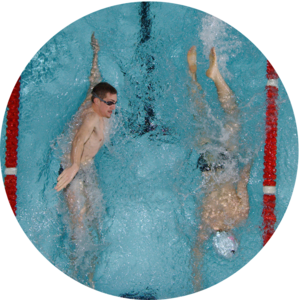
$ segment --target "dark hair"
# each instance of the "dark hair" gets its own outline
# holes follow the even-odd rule
[[[113,86],[106,82],[101,82],[95,86],[91,92],[96,94],[101,98],[105,98],[106,94],[108,93],[113,94],[117,94],[117,91]],[[94,102],[94,98],[95,98],[92,94],[92,102]]]

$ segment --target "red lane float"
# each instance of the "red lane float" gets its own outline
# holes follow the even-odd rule
[[[276,204],[276,165],[277,143],[277,129],[278,113],[276,101],[278,97],[278,75],[268,60],[267,62],[267,74],[266,76],[268,80],[266,87],[267,92],[266,94],[267,98],[266,119],[266,137],[264,151],[264,159],[263,190],[264,194],[263,201],[263,210],[262,214],[263,218],[263,245],[266,244],[274,233],[274,226],[276,222],[275,208]]]
[[[11,95],[8,103],[6,137],[6,142],[5,173],[5,178],[4,182],[6,193],[12,209],[16,216],[17,193],[17,153],[18,143],[19,109],[20,83],[20,77],[15,86]]]

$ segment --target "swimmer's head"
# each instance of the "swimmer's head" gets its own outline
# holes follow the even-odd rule
[[[225,231],[217,231],[214,237],[213,238],[213,244],[215,249],[217,253],[224,257],[228,259],[232,258],[236,252],[238,247],[238,243],[233,235],[234,234],[229,233]]]
[[[117,91],[113,86],[106,82],[100,82],[93,88],[92,93],[92,101],[94,104],[94,99],[96,98],[96,94],[99,97],[103,99],[106,98],[107,94],[109,93],[113,95],[117,95]],[[94,93],[95,95],[93,95]]]
[[[101,117],[110,118],[113,112],[116,107],[117,99],[117,92],[115,88],[109,84],[105,82],[100,82],[102,83],[97,84],[92,91],[92,99],[94,111]]]

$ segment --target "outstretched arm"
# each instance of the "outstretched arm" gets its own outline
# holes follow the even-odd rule
[[[58,182],[55,188],[58,192],[59,191],[66,187],[73,179],[77,173],[80,167],[81,158],[84,150],[84,145],[87,141],[91,135],[93,131],[95,126],[95,122],[97,121],[97,115],[88,115],[83,122],[83,123],[74,138],[72,143],[71,158],[71,167],[65,169],[60,175],[57,180]]]
[[[209,236],[206,231],[207,229],[206,225],[201,225],[198,232],[196,242],[192,250],[192,259],[193,263],[192,264],[193,280],[193,284],[194,292],[197,292],[201,290],[202,286],[202,278],[200,269],[203,262],[203,251],[204,253],[203,243],[207,240]]]
[[[102,80],[98,65],[98,53],[100,49],[97,39],[95,37],[94,32],[91,37],[91,44],[93,51],[93,58],[91,72],[89,78],[90,84],[85,101],[81,104],[84,105],[87,101],[91,101],[91,93],[96,84],[100,83]]]
[[[245,215],[245,218],[247,218],[249,213],[249,197],[247,189],[248,182],[249,180],[252,163],[250,163],[246,165],[242,171],[240,176],[240,180],[238,183],[237,190],[237,194],[241,201],[242,206],[241,204],[242,213],[246,214]]]

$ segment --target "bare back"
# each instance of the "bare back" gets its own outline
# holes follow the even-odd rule
[[[247,189],[247,186],[250,174],[251,163],[250,163],[244,167],[240,175],[240,178],[237,187],[231,182],[220,184],[215,183],[210,192],[207,193],[204,199],[202,209],[202,221],[205,225],[206,229],[208,227],[216,231],[227,231],[232,229],[237,226],[243,221],[247,219],[249,212],[249,197]]]
[[[246,219],[248,215],[248,210],[244,207],[242,199],[238,196],[235,187],[231,183],[227,183],[222,186],[208,194],[204,200],[202,215],[202,221],[211,228],[216,231],[222,230],[226,231],[230,230],[236,226],[242,221]]]

